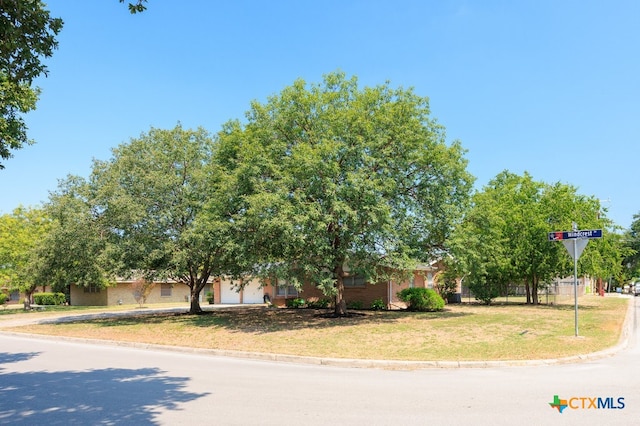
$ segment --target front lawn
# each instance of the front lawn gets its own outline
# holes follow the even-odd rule
[[[126,318],[95,319],[69,323],[22,326],[11,330],[34,333],[216,349],[327,357],[396,360],[515,360],[556,358],[598,351],[614,345],[618,342],[629,302],[628,298],[585,296],[580,299],[579,316],[580,338],[574,337],[574,312],[572,303],[534,306],[511,304],[488,306],[473,304],[447,305],[444,311],[435,313],[421,313],[401,311],[357,311],[355,315],[345,318],[328,318],[323,310],[301,309],[274,309],[256,307],[217,309],[204,315],[166,314],[143,315]]]

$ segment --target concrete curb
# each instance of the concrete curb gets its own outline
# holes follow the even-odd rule
[[[525,360],[481,361],[417,361],[381,360],[328,358],[240,351],[183,347],[143,343],[105,340],[59,336],[53,336],[5,331],[0,324],[0,333],[16,336],[32,338],[83,343],[97,345],[123,347],[145,350],[163,351],[264,361],[350,368],[365,368],[399,370],[438,369],[484,368],[524,367],[557,365],[592,361],[612,356],[628,346],[632,335],[635,322],[635,312],[633,298],[628,303],[627,312],[619,341],[615,346],[597,352],[554,359]],[[110,316],[125,316],[132,313],[132,310],[112,313],[85,314],[38,320],[33,320],[29,323],[48,323],[69,321],[80,318],[102,318]],[[144,313],[175,312],[185,308],[174,308],[170,309],[155,309]],[[141,313],[134,311],[137,315]]]

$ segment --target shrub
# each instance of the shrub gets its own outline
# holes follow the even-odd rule
[[[319,309],[324,309],[328,308],[330,304],[330,300],[325,298],[321,299],[309,300],[307,300],[307,306],[308,308]]]
[[[447,300],[451,300],[456,292],[457,288],[457,282],[455,278],[445,272],[444,274],[438,276],[435,287],[435,290],[441,295],[443,299]]]
[[[378,298],[380,299],[375,299],[371,304],[371,309],[374,310],[383,310],[387,307],[386,306],[382,298]]]
[[[285,303],[287,308],[303,308],[306,304],[304,299],[302,298],[295,298],[291,299],[287,299]]]
[[[350,301],[346,303],[347,309],[359,310],[363,309],[363,302],[361,301]]]
[[[415,311],[438,311],[443,309],[445,304],[444,300],[437,292],[432,289],[422,288],[408,288],[402,290],[397,294],[400,299],[408,305],[408,310]]]
[[[0,293],[0,305],[4,305],[5,304],[7,299],[7,295],[4,293]]]
[[[63,305],[66,301],[66,297],[64,293],[36,293],[33,295],[34,303],[38,305]]]
[[[475,297],[475,299],[480,301],[489,306],[495,298],[499,296],[500,292],[500,286],[496,283],[491,282],[484,280],[486,281],[479,281],[469,284],[469,288]]]
[[[144,279],[138,279],[131,284],[131,288],[133,296],[141,309],[155,286],[155,283],[148,281]]]

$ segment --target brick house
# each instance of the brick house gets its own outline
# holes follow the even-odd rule
[[[443,264],[440,260],[425,264],[418,264],[414,270],[411,278],[405,282],[398,282],[392,281],[376,283],[370,283],[365,281],[364,277],[353,275],[344,278],[345,291],[343,295],[348,307],[350,303],[358,304],[365,308],[370,308],[374,300],[382,300],[383,304],[390,309],[407,307],[398,298],[397,293],[403,289],[414,287],[434,288],[439,275],[443,269]],[[275,286],[270,283],[264,286],[264,294],[268,296],[272,303],[278,306],[284,306],[287,299],[300,297],[306,300],[319,300],[328,298],[312,283],[305,283],[299,291],[283,282],[276,282]],[[461,292],[461,286],[458,280],[457,294]]]
[[[200,294],[200,303],[206,303],[207,292],[213,293],[215,304],[261,304],[267,299],[277,306],[285,306],[286,300],[300,297],[306,300],[318,300],[327,298],[311,283],[305,283],[299,291],[285,282],[271,281],[263,283],[256,279],[245,281],[241,290],[237,282],[226,279],[212,279]],[[355,275],[345,277],[345,291],[344,296],[347,303],[356,303],[368,309],[375,300],[380,300],[390,309],[406,307],[398,298],[396,294],[404,288],[417,287],[434,288],[443,267],[442,262],[435,261],[431,263],[417,265],[410,279],[405,282],[395,282],[367,283],[363,277]],[[124,304],[128,305],[137,303],[134,296],[134,280],[121,279],[114,285],[104,288],[95,286],[83,287],[71,285],[70,292],[70,301],[71,305],[103,306]],[[170,280],[156,283],[147,298],[147,304],[190,302],[190,289],[185,285]],[[458,293],[460,293],[460,283],[458,283]]]

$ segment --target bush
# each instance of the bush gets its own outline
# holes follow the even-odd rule
[[[142,308],[152,291],[155,286],[155,283],[148,281],[144,279],[138,279],[131,284],[131,288],[132,292],[134,298],[141,308]]]
[[[386,306],[382,298],[378,298],[380,299],[376,299],[372,302],[371,307],[372,310],[382,310],[386,309]]]
[[[317,309],[324,309],[328,308],[330,304],[330,300],[325,298],[324,299],[308,300],[307,301],[307,306],[308,308]]]
[[[359,310],[363,309],[363,302],[361,301],[350,301],[346,303],[347,310],[348,309]]]
[[[451,276],[445,272],[445,274],[438,276],[438,280],[436,281],[435,290],[447,301],[451,300],[456,293],[457,287],[457,281]]]
[[[64,293],[36,293],[33,295],[34,303],[38,305],[63,305],[66,301],[66,297]]]
[[[285,303],[286,307],[291,308],[301,308],[305,307],[306,304],[304,299],[302,298],[296,298],[292,299],[287,299]]]
[[[475,297],[475,299],[480,301],[489,306],[495,298],[499,296],[500,292],[500,288],[498,284],[490,282],[485,281],[483,282],[474,282],[469,285],[471,291]]]
[[[0,305],[4,305],[5,304],[7,299],[7,295],[4,293],[0,293]]]
[[[443,309],[445,304],[444,300],[437,292],[432,289],[422,288],[408,288],[402,290],[397,294],[400,299],[408,305],[408,310],[415,311],[439,311]]]

